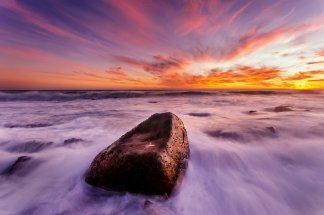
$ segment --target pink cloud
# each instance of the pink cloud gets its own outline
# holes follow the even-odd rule
[[[318,30],[324,27],[324,23],[322,17],[312,22],[291,27],[279,27],[271,30],[264,33],[257,33],[257,29],[253,28],[249,31],[247,33],[243,40],[241,40],[237,46],[222,57],[225,60],[231,60],[241,56],[249,54],[260,48],[277,41],[282,38],[289,36],[293,36],[295,37],[300,34],[304,34]]]

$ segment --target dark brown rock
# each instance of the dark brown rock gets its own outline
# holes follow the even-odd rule
[[[189,113],[188,115],[196,117],[208,117],[212,115],[210,113],[200,112],[191,112],[193,113]]]
[[[128,132],[97,155],[87,171],[85,179],[87,183],[109,190],[125,191],[150,195],[169,195],[172,191],[177,182],[179,176],[182,176],[187,165],[189,154],[189,145],[186,131],[182,121],[174,114],[168,112],[153,115]]]
[[[278,106],[274,108],[275,113],[276,112],[280,112],[293,111],[289,106]]]

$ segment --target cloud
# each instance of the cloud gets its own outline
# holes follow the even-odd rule
[[[317,55],[323,57],[324,55],[324,51],[320,51],[320,53],[319,51]]]
[[[143,61],[130,58],[120,57],[118,58],[123,62],[135,66],[152,75],[153,75],[153,79],[159,87],[184,88],[251,88],[300,88],[300,81],[306,81],[316,78],[324,74],[323,71],[313,71],[301,72],[286,76],[285,71],[276,67],[257,67],[242,65],[235,66],[226,70],[217,68],[211,69],[205,73],[200,75],[192,73],[188,71],[192,62],[189,59],[163,56],[155,56],[149,61]]]
[[[74,71],[73,73],[79,76],[85,76],[98,82],[104,82],[111,81],[115,84],[117,83],[123,85],[131,84],[136,85],[144,83],[139,79],[132,77],[120,67],[112,67],[103,72],[92,72],[78,71]]]
[[[295,74],[286,78],[285,79],[285,80],[290,81],[302,80],[311,78],[313,77],[312,74],[307,73],[303,72],[299,72]]]
[[[317,64],[323,64],[324,62],[324,61],[314,61],[310,62],[308,62],[306,63],[310,65]]]
[[[253,28],[246,32],[246,34],[242,37],[234,48],[227,53],[221,57],[225,60],[232,60],[238,57],[246,55],[251,53],[260,48],[270,44],[277,41],[282,38],[292,36],[296,37],[297,35],[302,34],[309,32],[315,31],[324,27],[323,20],[321,19],[317,19],[312,22],[291,27],[278,27],[266,32],[259,33],[257,28]]]
[[[324,79],[315,79],[311,80],[308,81],[312,82],[323,82],[324,84]]]
[[[170,71],[176,70],[179,71],[183,70],[188,64],[188,62],[184,59],[176,57],[171,57],[159,55],[156,55],[152,57],[152,61],[137,60],[135,59],[122,56],[116,56],[116,59],[123,63],[125,63],[141,68],[147,72],[148,72],[154,75],[158,75],[159,76],[164,75]]]
[[[242,85],[268,85],[267,82],[279,77],[281,72],[280,69],[263,67],[257,68],[246,66],[238,66],[228,70],[212,69],[203,75],[198,75],[194,74],[189,71],[192,60],[178,57],[170,57],[157,55],[152,57],[151,61],[143,61],[125,57],[117,57],[120,62],[135,66],[152,75],[159,85],[167,87],[198,87],[209,86],[228,85],[236,83],[240,83]]]
[[[123,67],[112,67],[105,71],[106,73],[107,74],[103,77],[106,79],[108,79],[112,81],[119,82],[125,84],[136,84],[136,85],[140,84],[144,84],[144,83],[141,79],[137,78],[135,78],[131,76],[126,72],[121,68]]]
[[[189,63],[186,59],[170,56],[155,55],[157,56],[153,56],[151,61],[138,60],[131,58],[120,56],[115,57],[121,62],[137,67],[143,70],[153,76],[153,80],[157,81],[157,84],[164,86],[170,86],[183,85],[183,72],[185,72],[189,64]]]
[[[228,20],[229,24],[230,24],[234,23],[237,19],[244,11],[248,9],[248,7],[254,2],[252,1],[251,1],[247,3],[243,6],[237,10],[229,17],[229,22]]]
[[[320,75],[324,75],[324,71],[318,70],[313,70],[315,71],[311,71],[299,72],[293,75],[286,77],[285,80],[290,81],[307,80],[314,78],[315,78]]]
[[[216,87],[220,86],[231,87],[247,86],[252,87],[267,87],[276,86],[291,87],[292,82],[300,80],[320,79],[317,74],[304,73],[306,71],[288,76],[300,68],[308,68],[315,64],[319,66],[323,63],[322,59],[304,60],[297,66],[291,67],[281,58],[293,59],[298,53],[292,51],[302,47],[304,54],[318,49],[317,44],[324,25],[323,18],[315,9],[317,3],[311,3],[298,7],[298,3],[291,1],[259,1],[253,0],[235,1],[213,0],[167,0],[163,1],[139,0],[66,1],[46,0],[46,6],[38,0],[13,0],[9,1],[0,1],[0,11],[3,22],[0,22],[0,46],[1,68],[8,70],[5,74],[13,78],[25,75],[27,81],[29,74],[39,74],[38,77],[63,79],[73,80],[74,86],[90,84],[91,88],[97,85],[101,87],[136,87],[140,85],[172,88],[177,87]],[[258,66],[252,63],[259,61],[259,56],[248,55],[255,53],[260,54],[260,59],[264,59],[269,53],[261,53],[259,49],[270,46],[272,52],[278,51],[277,42],[284,42],[283,47],[279,47],[281,53],[293,53],[281,55],[277,54],[265,62],[258,62]],[[296,44],[288,42],[302,36],[304,40],[304,44]],[[316,55],[319,57],[324,56],[323,50]],[[289,72],[278,68],[290,68]],[[250,66],[237,66],[237,64],[245,64]]]
[[[206,75],[194,76],[190,77],[190,84],[197,84],[201,86],[218,87],[225,86],[232,87],[236,88],[237,86],[246,87],[246,86],[265,87],[270,86],[272,81],[279,77],[281,73],[280,69],[275,68],[259,67],[242,66],[238,66],[231,69],[223,71],[218,69],[213,69]]]

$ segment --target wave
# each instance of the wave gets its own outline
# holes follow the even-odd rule
[[[165,91],[161,90],[153,91],[116,91],[112,90],[98,91],[82,91],[78,90],[68,91],[64,90],[60,91],[49,91],[43,90],[37,91],[15,90],[12,91],[4,90],[0,92],[0,101],[62,101],[85,100],[117,99],[137,98],[150,97],[180,97],[184,96],[188,97],[195,96],[213,96],[217,95],[224,96],[239,95],[270,96],[274,95],[305,94],[323,94],[322,91],[309,90],[307,91],[285,90],[246,90],[242,91],[238,90],[210,90],[200,91],[196,90],[178,91]]]
[[[90,100],[113,99],[134,98],[147,97],[173,96],[198,96],[215,94],[215,92],[195,91],[0,91],[0,101],[61,101],[84,100]]]

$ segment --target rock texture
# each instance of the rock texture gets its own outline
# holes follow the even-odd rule
[[[86,174],[85,182],[109,190],[124,191],[149,195],[169,195],[172,191],[177,182],[178,178],[182,176],[186,167],[189,156],[189,147],[187,135],[183,122],[174,114],[168,112],[153,115],[125,134],[112,144],[102,151],[95,157]]]

